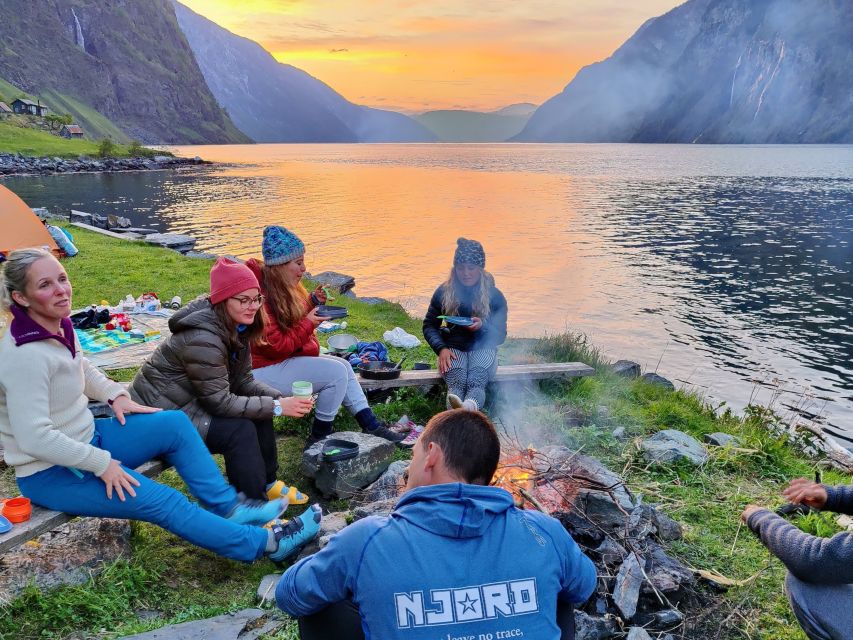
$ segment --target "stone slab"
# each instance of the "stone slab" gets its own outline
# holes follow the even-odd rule
[[[281,627],[286,623],[285,619],[277,614],[267,612],[261,609],[244,609],[234,613],[226,614],[207,619],[182,623],[165,627],[151,631],[123,637],[127,639],[140,640],[238,640],[255,640],[263,635],[271,633]]]

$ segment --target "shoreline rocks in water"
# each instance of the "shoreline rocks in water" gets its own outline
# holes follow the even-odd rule
[[[50,175],[54,174],[158,170],[177,168],[183,166],[189,166],[213,164],[198,157],[190,158],[161,155],[150,157],[112,158],[92,158],[84,155],[77,158],[41,157],[24,156],[18,153],[0,153],[0,176],[9,175]]]

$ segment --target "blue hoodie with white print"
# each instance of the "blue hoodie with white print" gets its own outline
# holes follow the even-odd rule
[[[558,521],[542,513],[517,509],[509,493],[499,488],[454,483],[419,487],[405,493],[389,517],[370,517],[354,523],[332,537],[326,548],[290,567],[276,586],[277,606],[296,617],[312,614],[335,602],[350,599],[359,607],[363,628],[367,639],[444,640],[448,638],[534,638],[538,640],[560,640],[560,631],[556,623],[557,598],[576,604],[586,602],[597,584],[594,566]]]

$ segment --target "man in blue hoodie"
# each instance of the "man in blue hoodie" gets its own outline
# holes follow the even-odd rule
[[[275,592],[278,606],[295,617],[305,617],[326,610],[309,625],[300,624],[302,638],[360,638],[358,624],[346,631],[347,612],[357,607],[364,638],[376,640],[495,640],[506,638],[557,640],[568,637],[557,623],[557,600],[573,604],[585,603],[595,588],[596,573],[593,565],[557,520],[538,512],[517,509],[509,492],[488,485],[497,467],[501,447],[494,426],[482,413],[458,409],[437,414],[427,425],[413,451],[406,492],[389,517],[370,517],[352,524],[333,537],[324,549],[292,566],[280,579]]]

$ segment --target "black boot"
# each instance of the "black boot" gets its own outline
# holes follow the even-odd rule
[[[303,451],[307,450],[314,444],[330,435],[333,431],[333,421],[326,421],[320,420],[315,417],[310,434],[303,448]]]

